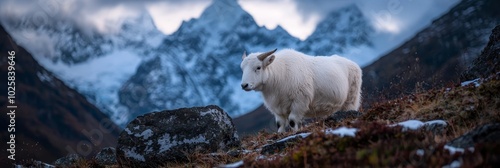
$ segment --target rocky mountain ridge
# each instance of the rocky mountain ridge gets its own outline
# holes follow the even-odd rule
[[[401,95],[406,95],[419,90],[424,90],[435,87],[442,87],[460,81],[460,75],[472,62],[480,53],[481,51],[488,42],[488,38],[493,28],[500,23],[500,13],[496,8],[500,3],[493,0],[464,0],[459,3],[448,12],[439,18],[433,21],[431,25],[418,33],[411,39],[373,63],[363,68],[363,78],[364,108],[375,102],[386,99],[392,99]]]
[[[3,156],[0,160],[2,166],[7,166],[14,162],[19,163],[32,159],[50,162],[71,152],[77,152],[83,155],[87,155],[94,154],[103,147],[108,146],[115,146],[119,131],[119,127],[97,108],[86,100],[87,99],[75,90],[70,88],[50,72],[37,63],[33,57],[22,47],[17,45],[2,27],[0,27],[0,49],[2,56],[0,62],[0,78],[7,79],[8,66],[9,66],[7,53],[14,51],[15,55],[14,61],[15,93],[14,103],[17,107],[13,120],[9,120],[9,117],[1,117],[0,122],[1,126],[6,126],[13,121],[15,121],[14,126],[15,144],[15,161]],[[7,93],[7,84],[1,86],[5,92],[0,93],[0,104],[4,107],[10,104]],[[3,141],[7,142],[7,138],[11,136],[7,130],[0,132]],[[2,142],[2,149],[8,149],[7,144]]]

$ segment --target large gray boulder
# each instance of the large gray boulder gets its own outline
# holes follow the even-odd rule
[[[97,164],[102,166],[109,165],[113,165],[117,164],[116,155],[116,149],[113,147],[107,147],[105,148],[104,148],[98,153],[97,154],[94,158]]]
[[[491,124],[487,124],[477,127],[471,131],[447,143],[447,145],[455,147],[464,148],[474,147],[476,144],[483,143],[491,143],[495,142],[496,143],[500,142],[500,123],[489,123]]]
[[[151,113],[140,116],[130,122],[124,130],[120,134],[116,151],[117,160],[121,167],[145,167],[143,166],[157,167],[168,162],[180,162],[187,161],[187,155],[196,152],[207,153],[221,151],[228,151],[229,149],[239,147],[240,142],[231,118],[219,107],[213,105],[205,107],[184,108]]]

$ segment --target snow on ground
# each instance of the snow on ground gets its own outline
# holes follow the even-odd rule
[[[424,124],[424,123],[418,120],[409,120],[407,121],[401,122],[397,124],[390,125],[390,126],[394,126],[398,125],[403,127],[404,128],[412,130],[416,130],[423,126]]]
[[[447,126],[447,122],[443,120],[431,120],[433,121],[428,121],[423,124],[426,125],[430,125],[437,124],[445,126]]]
[[[243,166],[244,163],[242,159],[241,161],[240,161],[233,163],[220,166],[220,167],[225,168],[233,168]]]
[[[446,121],[442,120],[435,120],[424,122],[417,120],[406,120],[408,121],[401,122],[397,124],[388,125],[391,127],[397,126],[398,125],[403,127],[404,129],[402,130],[408,130],[406,129],[415,130],[420,129],[422,126],[429,125],[437,124],[446,126],[447,125]],[[348,136],[354,137],[358,129],[356,128],[338,127],[340,128],[335,129],[329,128],[322,131],[326,134],[331,134],[341,136],[341,137]],[[308,136],[312,133],[308,132],[306,133],[302,133],[289,136],[279,140],[276,142],[282,142],[299,136],[303,138],[309,137]]]
[[[417,155],[422,156],[426,153],[425,152],[423,149],[418,149],[416,152]]]
[[[342,137],[347,136],[349,136],[354,137],[356,132],[359,129],[353,128],[342,127],[338,128],[334,130],[330,128],[324,131],[326,135],[327,134],[332,134],[337,135]]]
[[[461,83],[461,86],[466,86],[470,84],[474,84],[475,87],[479,87],[481,83],[480,78],[477,78],[477,79],[466,81]]]
[[[461,165],[460,161],[456,160],[454,161],[448,165],[443,166],[443,168],[459,168]]]
[[[455,154],[457,152],[464,153],[465,151],[465,149],[451,146],[447,145],[445,145],[444,148],[445,149],[449,151],[451,155]],[[458,160],[456,160],[454,161],[448,165],[443,166],[443,168],[456,168],[461,167],[461,162]],[[467,149],[468,151],[473,152],[474,152],[474,148],[472,147],[471,147]]]
[[[444,149],[447,149],[450,153],[451,154],[455,154],[457,152],[463,153],[464,151],[464,149],[463,148],[459,148],[451,146],[446,145],[445,144]]]
[[[340,127],[340,128],[335,129],[329,128],[322,131],[326,134],[330,134],[341,136],[341,137],[348,136],[354,137],[355,136],[355,132],[359,129],[355,128]],[[309,132],[305,133],[302,133],[289,136],[279,140],[276,142],[283,142],[293,138],[299,137],[304,138],[308,137],[311,133]]]
[[[444,149],[447,149],[450,153],[451,154],[455,154],[457,152],[464,153],[465,151],[465,149],[457,147],[449,146],[450,145],[446,145],[445,144]],[[474,150],[474,147],[471,147],[467,149],[468,151],[473,152],[474,152],[475,148]]]
[[[409,120],[402,122],[396,124],[388,125],[392,127],[394,126],[398,126],[398,125],[403,127],[403,131],[410,130],[416,130],[421,128],[422,126],[429,125],[437,124],[445,126],[447,125],[446,121],[442,120],[435,120],[424,122],[417,120]]]
[[[403,127],[403,131],[410,129],[411,130],[415,130],[419,129],[423,126],[437,124],[446,126],[447,122],[443,120],[433,120],[424,122],[417,120],[408,120],[396,124],[388,125],[390,127],[398,126],[398,125]],[[329,128],[322,131],[326,134],[329,135],[333,134],[342,137],[348,136],[355,137],[355,133],[356,133],[358,129],[354,128],[340,127],[335,129]],[[305,133],[301,133],[289,136],[281,139],[275,142],[282,142],[298,137],[304,138],[308,137],[311,133],[307,132]],[[450,151],[451,154],[454,154],[456,152],[464,152],[464,149],[460,148],[456,148],[451,146],[445,145],[444,148]],[[239,161],[234,163],[220,166],[223,167],[238,167],[243,165],[243,161]],[[446,165],[451,168],[458,167],[460,166],[460,162],[454,161],[450,165]],[[425,151],[423,149],[419,149],[416,151],[416,155],[423,156]],[[257,159],[270,159],[265,156],[260,155]],[[474,151],[474,148],[469,148],[468,151]]]

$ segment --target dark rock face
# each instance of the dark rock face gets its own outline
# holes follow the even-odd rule
[[[197,152],[207,153],[214,152],[221,150],[226,151],[232,148],[239,147],[240,143],[239,139],[230,117],[220,108],[214,105],[205,107],[184,108],[151,113],[141,116],[131,121],[121,133],[118,141],[117,154],[117,160],[120,166],[124,167],[159,166],[171,161],[180,162],[188,160],[186,154]]]
[[[446,129],[448,125],[448,123],[444,124],[435,122],[433,123],[426,123],[423,127],[426,131],[430,131],[434,133],[436,135],[441,135],[445,133],[446,133]]]
[[[490,35],[488,44],[484,49],[481,54],[478,58],[474,60],[472,65],[467,71],[462,74],[461,79],[463,81],[470,80],[478,78],[485,78],[500,71],[500,24],[492,30],[492,34]]]
[[[492,0],[463,0],[441,17],[432,22],[432,24],[418,33],[412,38],[404,43],[399,47],[383,56],[378,60],[363,68],[363,82],[362,86],[363,94],[363,108],[369,107],[374,103],[383,100],[390,100],[413,92],[417,89],[426,89],[443,87],[450,83],[456,82],[460,79],[460,75],[472,62],[481,52],[481,51],[488,42],[488,38],[492,29],[500,23],[499,17],[500,13],[496,6],[500,6],[500,1]]]
[[[15,127],[16,149],[26,149],[15,153],[15,162],[25,160],[36,160],[48,163],[52,163],[57,159],[65,156],[70,153],[77,153],[85,157],[95,154],[102,148],[108,146],[115,146],[120,128],[111,121],[108,116],[103,113],[86,99],[86,98],[75,90],[69,87],[62,81],[40,65],[29,52],[22,47],[18,46],[1,25],[0,28],[0,77],[5,83],[0,86],[0,90],[5,90],[0,95],[0,103],[4,107],[10,104],[7,93],[8,61],[9,52],[15,51],[15,87],[16,95],[15,104],[19,109],[15,111],[16,116],[16,120],[21,121],[15,123]],[[0,119],[0,124],[7,130],[6,126],[10,124],[9,117],[4,115]],[[14,162],[6,157],[0,157],[0,167],[7,165],[11,162]],[[0,137],[5,138],[10,136],[8,131],[0,131]],[[0,144],[0,148],[4,150],[8,148],[7,143],[4,142]],[[82,147],[81,144],[86,144],[88,148]]]
[[[94,157],[95,159],[97,164],[102,165],[113,165],[117,164],[116,155],[116,149],[112,147],[108,147],[103,149]]]
[[[277,131],[276,124],[274,117],[270,111],[263,105],[261,105],[261,106],[254,110],[248,113],[238,117],[234,119],[234,122],[240,136],[247,135],[252,135],[262,130],[265,130],[269,132],[275,132]],[[248,122],[248,121],[252,121],[253,122]]]
[[[66,166],[70,166],[75,164],[78,160],[83,159],[80,155],[76,154],[70,154],[66,156],[58,159],[54,162],[54,165],[63,167]]]
[[[500,142],[500,123],[495,123],[491,124],[487,124],[476,128],[470,132],[459,137],[447,143],[447,145],[455,147],[464,148],[474,147],[475,144],[482,143]]]

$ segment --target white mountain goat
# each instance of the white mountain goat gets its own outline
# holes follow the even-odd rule
[[[326,117],[339,110],[358,110],[360,106],[362,77],[362,71],[357,64],[345,58],[336,55],[330,56],[309,56],[297,51],[289,49],[286,49],[276,52],[276,49],[271,51],[263,53],[252,53],[247,56],[245,51],[242,57],[241,68],[243,72],[241,88],[247,91],[253,90],[261,92],[265,101],[265,105],[274,115],[279,132],[284,132],[288,125],[296,132],[304,118]]]

